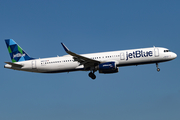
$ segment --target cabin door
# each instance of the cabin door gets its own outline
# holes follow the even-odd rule
[[[157,57],[159,56],[159,49],[158,48],[154,48],[154,52],[156,58]]]
[[[32,69],[36,69],[36,61],[34,59],[32,62]]]

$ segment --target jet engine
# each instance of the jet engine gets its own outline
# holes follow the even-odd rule
[[[97,70],[99,70],[99,73],[104,73],[105,74],[112,73],[116,73],[120,70],[116,67],[116,63],[114,62],[105,62],[107,63],[102,63],[97,66],[96,67]]]

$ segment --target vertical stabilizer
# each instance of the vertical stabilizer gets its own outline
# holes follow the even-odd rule
[[[33,59],[35,58],[31,58],[18,44],[12,39],[5,39],[6,44],[10,55],[11,59],[13,63],[16,62],[24,61]]]

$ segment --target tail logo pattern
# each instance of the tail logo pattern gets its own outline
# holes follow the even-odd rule
[[[16,62],[24,61],[34,59],[30,57],[29,57],[27,53],[12,39],[7,39],[5,40],[10,56],[13,63]]]

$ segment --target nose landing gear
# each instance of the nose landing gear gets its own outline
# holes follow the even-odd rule
[[[157,70],[159,73],[160,69],[159,67],[158,69],[158,63],[156,63]]]
[[[158,73],[160,70],[160,68],[157,68]]]
[[[94,72],[91,72],[87,75],[90,75],[88,76],[94,80],[95,78],[96,80],[96,74],[95,76]]]

